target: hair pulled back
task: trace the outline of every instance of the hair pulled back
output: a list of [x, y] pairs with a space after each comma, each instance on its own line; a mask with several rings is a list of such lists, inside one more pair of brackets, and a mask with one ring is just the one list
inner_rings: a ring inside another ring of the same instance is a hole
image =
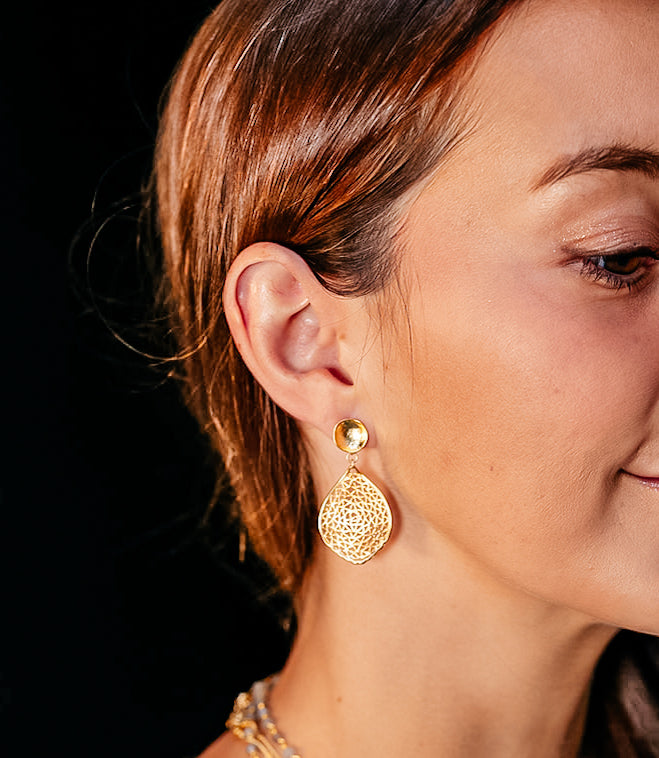
[[513, 0], [224, 0], [198, 31], [175, 73], [161, 120], [154, 174], [158, 219], [165, 262], [165, 292], [183, 368], [186, 400], [222, 458], [236, 495], [239, 514], [255, 550], [270, 564], [283, 589], [296, 593], [312, 554], [317, 505], [297, 424], [273, 403], [246, 369], [232, 341], [222, 312], [222, 289], [229, 266], [240, 251], [256, 241], [275, 241], [296, 251], [331, 292], [347, 296], [377, 291], [394, 275], [396, 261], [392, 245], [395, 202], [434, 169], [460, 136], [455, 106], [456, 70], [486, 31]]
[[[248, 372], [232, 340], [222, 311], [222, 291], [227, 271], [240, 251], [256, 241], [272, 241], [296, 250], [328, 290], [348, 297], [381, 290], [396, 274], [396, 203], [437, 167], [465, 132], [458, 95], [473, 53], [494, 23], [519, 0], [223, 0], [194, 37], [172, 80], [158, 138], [152, 187], [164, 257], [163, 295], [177, 343], [187, 401], [220, 456], [235, 492], [238, 512], [255, 550], [270, 564], [283, 590], [296, 594], [313, 553], [317, 504], [305, 451], [296, 422], [276, 406]], [[656, 640], [625, 632], [609, 647], [595, 675], [586, 741], [591, 755], [659, 756], [659, 657]]]

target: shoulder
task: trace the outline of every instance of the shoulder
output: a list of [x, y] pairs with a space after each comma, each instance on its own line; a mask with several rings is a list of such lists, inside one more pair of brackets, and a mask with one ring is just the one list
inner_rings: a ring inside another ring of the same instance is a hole
[[246, 754], [245, 748], [245, 744], [240, 741], [229, 732], [225, 732], [202, 753], [198, 758], [244, 758]]

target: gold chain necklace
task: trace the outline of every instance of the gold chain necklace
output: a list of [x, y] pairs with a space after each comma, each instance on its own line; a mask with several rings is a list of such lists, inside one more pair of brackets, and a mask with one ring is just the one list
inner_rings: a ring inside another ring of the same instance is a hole
[[268, 710], [267, 699], [269, 692], [276, 681], [276, 677], [270, 677], [265, 680], [255, 682], [249, 692], [242, 693], [236, 698], [233, 710], [226, 724], [227, 728], [238, 738], [245, 742], [247, 755], [263, 758], [301, 758], [298, 752], [288, 744], [286, 740], [279, 731]]

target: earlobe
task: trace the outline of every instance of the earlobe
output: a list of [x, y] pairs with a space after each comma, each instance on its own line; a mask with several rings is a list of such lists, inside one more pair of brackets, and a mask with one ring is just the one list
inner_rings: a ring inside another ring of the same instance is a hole
[[258, 243], [241, 252], [234, 262], [227, 278], [223, 295], [225, 315], [236, 345], [244, 361], [256, 379], [277, 404], [294, 417], [329, 428], [345, 413], [344, 406], [353, 381], [340, 360], [341, 346], [336, 324], [341, 322], [342, 301], [325, 290], [302, 259], [292, 251], [271, 243]]

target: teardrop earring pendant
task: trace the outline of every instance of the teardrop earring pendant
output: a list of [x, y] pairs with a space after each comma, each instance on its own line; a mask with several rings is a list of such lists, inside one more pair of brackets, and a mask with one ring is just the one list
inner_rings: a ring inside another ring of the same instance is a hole
[[335, 425], [333, 435], [336, 446], [347, 454], [348, 466], [347, 470], [332, 488], [321, 505], [318, 518], [318, 530], [323, 541], [336, 555], [353, 564], [363, 564], [372, 558], [388, 541], [392, 527], [392, 514], [386, 498], [373, 482], [356, 468], [357, 454], [368, 442], [368, 433], [363, 423], [356, 419], [344, 419]]

